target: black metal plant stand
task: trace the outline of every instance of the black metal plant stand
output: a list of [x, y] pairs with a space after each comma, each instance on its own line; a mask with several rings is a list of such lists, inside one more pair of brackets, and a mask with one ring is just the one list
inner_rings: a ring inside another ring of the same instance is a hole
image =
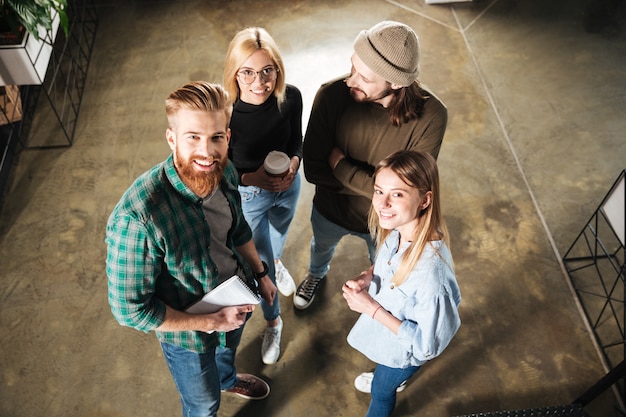
[[[93, 0], [69, 0], [67, 12], [69, 23], [67, 36], [62, 30], [58, 31], [54, 43], [49, 33], [44, 39], [45, 43], [53, 47], [44, 79], [40, 85], [19, 85], [22, 109], [21, 120], [16, 121], [0, 126], [0, 196], [7, 180], [12, 162], [22, 149], [46, 149], [72, 146], [73, 142], [89, 65], [94, 44], [98, 21]], [[13, 115], [5, 113], [5, 108], [0, 105], [0, 110], [6, 119], [14, 120]]]
[[[23, 126], [19, 141], [24, 149], [41, 149], [72, 146], [79, 113], [97, 27], [97, 17], [92, 0], [75, 0], [69, 2], [67, 11], [70, 22], [67, 37], [60, 29], [53, 47], [45, 79], [41, 85], [23, 86]], [[50, 115], [40, 114], [43, 105], [48, 105], [51, 111]]]

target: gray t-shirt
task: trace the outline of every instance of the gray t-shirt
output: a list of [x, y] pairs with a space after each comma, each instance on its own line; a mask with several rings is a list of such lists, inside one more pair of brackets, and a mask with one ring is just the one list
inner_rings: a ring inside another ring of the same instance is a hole
[[211, 236], [209, 249], [211, 258], [215, 263], [219, 273], [219, 284], [236, 274], [241, 277], [245, 277], [243, 270], [238, 264], [236, 256], [226, 245], [228, 233], [231, 227], [233, 222], [231, 209], [221, 187], [217, 187], [217, 189], [203, 200], [202, 208], [209, 225]]

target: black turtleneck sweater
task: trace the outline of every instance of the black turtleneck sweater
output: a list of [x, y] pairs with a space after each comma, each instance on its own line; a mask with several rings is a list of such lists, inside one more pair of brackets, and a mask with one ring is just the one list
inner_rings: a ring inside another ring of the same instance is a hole
[[302, 160], [302, 113], [303, 105], [301, 93], [296, 87], [288, 84], [286, 88], [285, 100], [278, 109], [277, 98], [273, 95], [261, 105], [253, 105], [237, 100], [234, 105], [230, 127], [232, 132], [229, 150], [229, 157], [238, 170], [240, 178], [243, 173], [254, 172], [262, 165], [266, 155], [271, 151], [275, 150], [284, 152], [290, 157], [297, 156]]

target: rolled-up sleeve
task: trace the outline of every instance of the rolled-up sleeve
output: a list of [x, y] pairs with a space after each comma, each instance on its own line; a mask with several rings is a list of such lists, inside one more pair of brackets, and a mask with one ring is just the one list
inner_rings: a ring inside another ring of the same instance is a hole
[[447, 294], [439, 294], [429, 299], [426, 303], [414, 305], [413, 320], [403, 320], [398, 333], [398, 340], [406, 350], [419, 360], [428, 361], [440, 355], [449, 344], [459, 328], [461, 323], [456, 302]]

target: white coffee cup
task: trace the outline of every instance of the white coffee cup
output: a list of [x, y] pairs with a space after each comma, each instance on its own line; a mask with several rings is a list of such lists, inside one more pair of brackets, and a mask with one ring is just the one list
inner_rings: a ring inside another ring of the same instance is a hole
[[282, 177], [286, 175], [289, 171], [290, 165], [290, 159], [287, 154], [279, 151], [270, 151], [266, 157], [264, 163], [264, 167], [267, 174], [271, 176], [278, 177]]

